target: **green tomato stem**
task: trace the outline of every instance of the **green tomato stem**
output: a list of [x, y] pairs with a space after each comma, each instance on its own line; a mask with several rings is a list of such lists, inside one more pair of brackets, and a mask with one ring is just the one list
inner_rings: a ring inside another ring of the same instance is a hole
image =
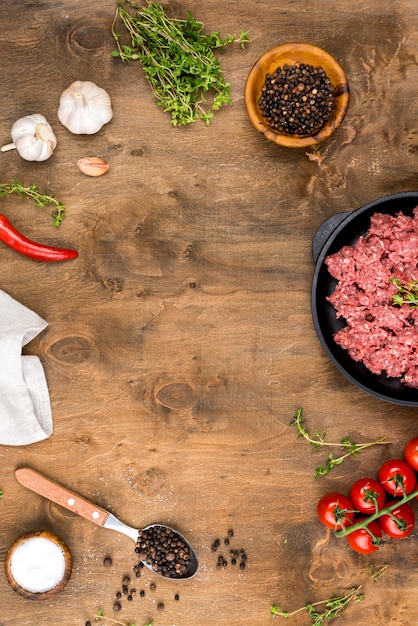
[[346, 527], [345, 526], [340, 530], [335, 532], [337, 538], [344, 537], [353, 532], [360, 529], [364, 529], [373, 521], [377, 519], [386, 514], [391, 514], [393, 510], [394, 510], [401, 505], [410, 501], [418, 496], [418, 489], [413, 491], [409, 494], [405, 495], [399, 500], [394, 504], [388, 507], [378, 510], [373, 514], [369, 516], [362, 521], [350, 526]]

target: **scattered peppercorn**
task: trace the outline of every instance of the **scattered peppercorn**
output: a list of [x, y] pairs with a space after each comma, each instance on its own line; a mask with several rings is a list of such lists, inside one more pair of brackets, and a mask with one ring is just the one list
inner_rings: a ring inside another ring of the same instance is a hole
[[[245, 549], [241, 548], [240, 549], [232, 547], [228, 550], [230, 561], [222, 554], [218, 555], [217, 559], [216, 568], [220, 569], [224, 568], [228, 566], [228, 562], [230, 562], [232, 566], [236, 566], [239, 561], [239, 566], [240, 570], [244, 570], [246, 568], [247, 556]], [[227, 547], [231, 542], [231, 538], [235, 535], [232, 528], [227, 531], [227, 537], [224, 538], [224, 543]], [[217, 551], [220, 543], [219, 539], [215, 539], [211, 546], [212, 551]]]
[[166, 607], [165, 606], [163, 602], [159, 602], [157, 605], [157, 610], [161, 611], [162, 610]]
[[90, 620], [87, 620], [85, 624], [85, 626], [91, 626], [91, 624]]
[[211, 550], [215, 552], [216, 552], [218, 548], [220, 545], [220, 541], [219, 539], [215, 539], [211, 546]]
[[262, 115], [273, 130], [289, 135], [308, 136], [318, 131], [329, 121], [335, 108], [334, 88], [322, 67], [316, 67], [307, 64], [295, 63], [295, 65], [286, 65], [279, 67], [271, 74], [267, 74], [258, 103]]
[[219, 567], [226, 567], [227, 565], [227, 561], [223, 555], [221, 555], [218, 557], [218, 561], [217, 563]]
[[142, 588], [142, 590], [140, 590], [140, 597], [145, 597], [145, 592]]
[[114, 602], [113, 607], [113, 611], [115, 612], [119, 612], [121, 609], [121, 604], [118, 602]]
[[105, 557], [103, 561], [103, 565], [106, 567], [110, 567], [112, 564], [112, 558], [108, 556], [106, 557]]
[[174, 599], [176, 600], [174, 601], [179, 601], [180, 597], [179, 594], [175, 594]]
[[122, 596], [122, 593], [119, 591], [117, 592], [116, 592], [115, 596], [118, 601]]

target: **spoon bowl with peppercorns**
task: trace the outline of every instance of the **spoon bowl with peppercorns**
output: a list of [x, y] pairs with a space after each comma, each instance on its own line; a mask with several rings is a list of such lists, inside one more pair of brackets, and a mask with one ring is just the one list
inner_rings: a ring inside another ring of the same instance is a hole
[[18, 482], [29, 489], [55, 503], [89, 520], [102, 527], [117, 531], [131, 538], [135, 543], [135, 549], [139, 562], [158, 575], [175, 580], [192, 578], [198, 571], [198, 560], [192, 547], [185, 537], [178, 532], [167, 526], [160, 524], [152, 524], [140, 530], [126, 525], [109, 512], [30, 468], [25, 467], [15, 470], [15, 476]]
[[274, 47], [261, 56], [251, 69], [246, 81], [244, 97], [248, 115], [254, 127], [269, 140], [281, 146], [295, 148], [305, 148], [316, 144], [328, 138], [336, 130], [343, 120], [347, 110], [349, 101], [349, 86], [344, 70], [330, 54], [321, 48], [307, 43], [290, 43]]

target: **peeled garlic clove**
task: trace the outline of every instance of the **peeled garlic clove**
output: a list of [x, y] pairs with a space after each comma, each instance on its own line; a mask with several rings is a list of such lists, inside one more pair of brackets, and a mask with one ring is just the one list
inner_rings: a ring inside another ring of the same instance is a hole
[[107, 123], [112, 119], [113, 114], [110, 97], [107, 92], [90, 81], [76, 81], [61, 94], [58, 112], [58, 117], [61, 123], [71, 132], [75, 134], [95, 134]]
[[57, 139], [51, 127], [44, 116], [40, 114], [32, 114], [19, 119], [13, 124], [11, 131], [11, 135], [13, 143], [5, 145], [1, 149], [2, 152], [15, 148], [21, 157], [29, 161], [43, 161], [49, 158], [52, 154], [57, 144]]
[[77, 162], [79, 169], [86, 175], [95, 177], [100, 176], [106, 173], [109, 169], [109, 163], [103, 159], [98, 157], [85, 157]]

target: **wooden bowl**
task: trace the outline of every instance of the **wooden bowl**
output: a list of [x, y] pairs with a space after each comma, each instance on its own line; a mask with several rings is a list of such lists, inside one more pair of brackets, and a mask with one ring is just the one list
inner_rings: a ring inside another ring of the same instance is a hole
[[[56, 535], [48, 531], [37, 530], [24, 534], [15, 541], [8, 550], [5, 561], [5, 572], [7, 581], [15, 592], [27, 599], [34, 600], [43, 600], [51, 598], [60, 592], [66, 585], [71, 575], [72, 567], [72, 556], [66, 544]], [[36, 589], [27, 582], [28, 578], [36, 579]], [[52, 568], [51, 557], [55, 559], [55, 566], [56, 572], [51, 572]], [[43, 587], [39, 580], [46, 575], [50, 578], [46, 579]]]
[[[261, 56], [251, 69], [246, 81], [244, 97], [248, 115], [255, 128], [269, 140], [282, 146], [294, 148], [305, 148], [317, 144], [330, 136], [341, 123], [347, 111], [349, 100], [349, 87], [345, 73], [337, 61], [326, 51], [313, 45], [304, 43], [289, 43], [272, 48]], [[297, 63], [301, 63], [322, 68], [332, 83], [335, 102], [335, 108], [330, 119], [321, 129], [308, 136], [282, 134], [271, 128], [261, 112], [258, 104], [267, 75], [274, 73], [277, 68], [286, 65], [292, 66]]]

